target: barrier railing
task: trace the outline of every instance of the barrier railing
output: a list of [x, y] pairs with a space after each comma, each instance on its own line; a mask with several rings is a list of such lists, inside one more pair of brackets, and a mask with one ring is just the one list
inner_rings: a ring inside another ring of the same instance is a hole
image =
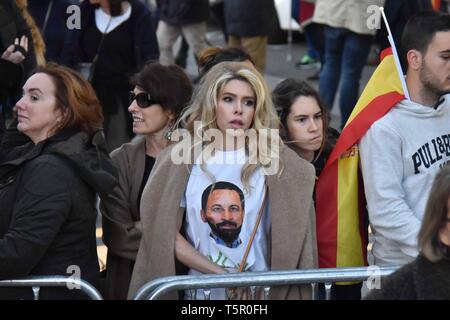
[[[203, 289], [205, 301], [210, 299], [210, 288], [257, 287], [264, 287], [264, 299], [268, 301], [270, 292], [270, 286], [283, 285], [306, 284], [311, 284], [314, 298], [316, 295], [317, 283], [325, 283], [325, 295], [326, 300], [330, 300], [332, 283], [337, 282], [345, 282], [364, 281], [370, 278], [376, 280], [380, 279], [390, 274], [400, 267], [396, 266], [388, 267], [381, 267], [372, 266], [368, 267], [338, 268], [275, 271], [217, 274], [194, 276], [174, 276], [155, 279], [141, 287], [135, 295], [134, 300], [154, 300], [168, 292], [176, 290], [193, 290], [196, 298], [196, 289]], [[252, 298], [254, 298], [255, 289], [252, 290]]]
[[0, 287], [31, 287], [33, 294], [33, 300], [39, 300], [40, 292], [41, 287], [60, 287], [75, 288], [79, 289], [87, 295], [90, 299], [95, 300], [103, 300], [103, 298], [96, 288], [87, 282], [83, 280], [65, 276], [32, 276], [24, 278], [16, 279], [0, 280]]

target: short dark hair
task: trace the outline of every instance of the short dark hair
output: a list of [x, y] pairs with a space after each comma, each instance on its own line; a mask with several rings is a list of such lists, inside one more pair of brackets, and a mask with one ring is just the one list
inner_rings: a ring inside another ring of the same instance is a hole
[[175, 117], [178, 118], [178, 117], [185, 106], [187, 106], [191, 98], [193, 88], [190, 80], [183, 69], [175, 65], [164, 66], [157, 62], [151, 61], [146, 64], [140, 72], [134, 75], [131, 79], [131, 84], [140, 88], [146, 92], [149, 93], [153, 100], [159, 103], [164, 110], [169, 110], [174, 113]]
[[441, 32], [450, 31], [450, 15], [445, 13], [427, 10], [414, 15], [410, 18], [404, 28], [401, 40], [401, 57], [403, 70], [407, 71], [408, 67], [407, 56], [408, 51], [412, 50], [416, 50], [425, 55], [429, 45], [437, 32]]
[[439, 238], [439, 231], [447, 223], [446, 219], [449, 208], [447, 206], [450, 195], [450, 165], [446, 165], [436, 176], [431, 190], [429, 196], [423, 220], [418, 236], [419, 247], [420, 247], [423, 255], [429, 260], [433, 262], [439, 261], [443, 258], [450, 258], [449, 253], [449, 248], [442, 244]]
[[202, 195], [202, 210], [206, 212], [207, 207], [206, 209], [208, 199], [211, 193], [216, 190], [229, 190], [236, 191], [238, 194], [240, 199], [242, 210], [243, 211], [245, 211], [245, 199], [244, 195], [242, 191], [239, 187], [232, 183], [224, 181], [219, 181], [208, 186], [204, 191]]
[[329, 120], [328, 119], [328, 111], [321, 99], [317, 91], [306, 82], [302, 80], [293, 78], [289, 78], [280, 82], [275, 88], [272, 93], [272, 99], [280, 119], [281, 125], [280, 136], [285, 142], [290, 140], [288, 133], [287, 122], [287, 118], [296, 99], [303, 96], [307, 97], [311, 97], [315, 99], [322, 113], [323, 125], [323, 141], [320, 150], [322, 150], [326, 140], [328, 129]]
[[204, 49], [199, 53], [198, 58], [198, 62], [199, 74], [200, 78], [204, 76], [212, 67], [222, 62], [229, 61], [242, 62], [248, 60], [254, 65], [254, 63], [251, 57], [247, 52], [242, 49], [238, 48], [225, 48], [213, 47], [209, 47]]

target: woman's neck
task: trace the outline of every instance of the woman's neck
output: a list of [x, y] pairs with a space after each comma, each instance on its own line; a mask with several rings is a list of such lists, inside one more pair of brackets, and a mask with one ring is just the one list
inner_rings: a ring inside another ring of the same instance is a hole
[[157, 133], [159, 134], [150, 135], [146, 135], [145, 138], [145, 146], [146, 154], [152, 157], [156, 158], [163, 149], [167, 147], [170, 143], [170, 141], [165, 138], [163, 133]]

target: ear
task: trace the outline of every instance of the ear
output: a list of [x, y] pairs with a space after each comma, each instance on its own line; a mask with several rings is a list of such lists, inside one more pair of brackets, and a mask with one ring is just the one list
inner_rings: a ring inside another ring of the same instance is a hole
[[166, 110], [166, 114], [168, 117], [170, 122], [173, 122], [175, 119], [176, 118], [174, 113], [172, 111], [168, 110]]
[[409, 67], [410, 68], [417, 71], [418, 70], [422, 67], [422, 63], [423, 57], [422, 53], [421, 53], [417, 50], [411, 49], [413, 50], [409, 50], [407, 54], [407, 60]]
[[201, 210], [201, 215], [202, 221], [206, 223], [207, 222], [206, 215], [205, 211], [202, 209]]
[[[439, 231], [439, 238], [441, 242], [445, 245], [450, 248], [450, 228], [447, 226], [443, 226]], [[448, 226], [448, 223], [447, 224]]]

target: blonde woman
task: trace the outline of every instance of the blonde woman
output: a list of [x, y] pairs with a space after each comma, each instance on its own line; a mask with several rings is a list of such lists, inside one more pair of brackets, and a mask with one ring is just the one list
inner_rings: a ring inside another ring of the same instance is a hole
[[[242, 63], [224, 62], [213, 67], [202, 80], [187, 111], [182, 116], [180, 122], [189, 134], [187, 139], [193, 140], [188, 157], [193, 164], [180, 163], [178, 155], [186, 151], [185, 140], [166, 149], [161, 153], [153, 169], [152, 175], [144, 189], [141, 202], [141, 217], [143, 233], [130, 286], [129, 297], [133, 297], [141, 286], [155, 278], [180, 274], [182, 269], [189, 274], [222, 273], [226, 272], [313, 268], [317, 267], [316, 258], [315, 222], [312, 198], [315, 177], [313, 166], [300, 158], [288, 148], [284, 147], [277, 131], [268, 138], [267, 129], [277, 129], [279, 124], [266, 84], [259, 71]], [[310, 299], [311, 295], [309, 286], [272, 287], [270, 298], [275, 299]], [[210, 298], [219, 299], [227, 298], [225, 289], [215, 289]], [[181, 298], [174, 292], [164, 297], [171, 299]], [[200, 148], [201, 156], [196, 153]]]

